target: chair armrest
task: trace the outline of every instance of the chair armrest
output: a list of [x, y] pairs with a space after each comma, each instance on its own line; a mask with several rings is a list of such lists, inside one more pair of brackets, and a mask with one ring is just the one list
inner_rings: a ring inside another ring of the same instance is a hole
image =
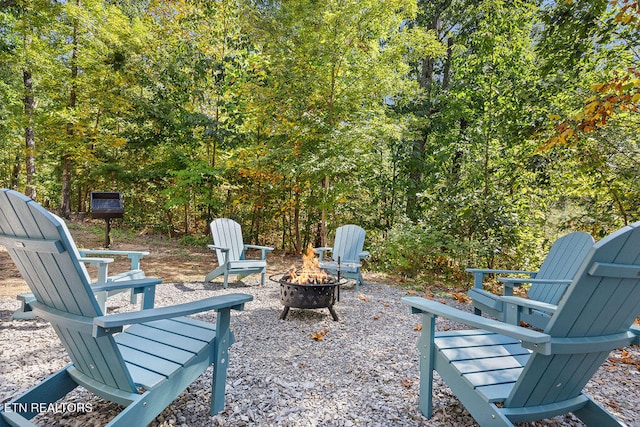
[[111, 263], [115, 261], [114, 258], [105, 258], [89, 257], [81, 256], [81, 257], [77, 259], [81, 262], [88, 263], [93, 266], [102, 267], [100, 266], [105, 265]]
[[366, 251], [361, 251], [363, 252], [360, 252], [358, 256], [359, 256], [360, 259], [362, 259], [366, 258], [370, 256], [370, 252]]
[[518, 286], [524, 283], [532, 283], [562, 285], [566, 285], [571, 284], [572, 280], [568, 279], [546, 279], [524, 278], [514, 278], [500, 277], [496, 279], [508, 286]]
[[248, 248], [255, 249], [264, 250], [269, 252], [274, 250], [274, 248], [270, 247], [263, 246], [257, 245], [244, 245], [244, 248]]
[[244, 245], [244, 249], [254, 249], [261, 250], [261, 259], [266, 261], [266, 257], [268, 253], [274, 250], [274, 248], [270, 247], [263, 246], [257, 245]]
[[508, 304], [517, 305], [515, 306], [526, 308], [539, 310], [548, 312], [552, 313], [555, 312], [558, 306], [554, 304], [545, 303], [543, 302], [529, 299], [512, 296], [502, 296], [498, 298]]
[[145, 256], [149, 255], [149, 251], [130, 251], [108, 250], [99, 250], [79, 249], [81, 256], [92, 255], [124, 256], [127, 256], [131, 261], [131, 270], [136, 270], [140, 269], [140, 260]]
[[134, 256], [138, 256], [141, 258], [150, 254], [148, 251], [132, 251], [110, 250], [102, 250], [82, 249], [78, 249], [81, 254], [102, 255], [125, 255], [128, 257]]
[[92, 266], [97, 267], [98, 270], [97, 275], [97, 282], [106, 282], [108, 275], [108, 264], [114, 262], [114, 258], [101, 258], [85, 257], [83, 256], [78, 259], [81, 262], [88, 263]]
[[229, 261], [229, 253], [230, 249], [231, 248], [214, 245], [208, 245], [208, 248], [215, 251], [218, 250], [222, 252], [222, 258], [224, 259], [218, 259], [221, 257], [217, 257], [217, 261], [220, 267], [227, 264]]
[[123, 326], [188, 315], [205, 311], [228, 309], [243, 310], [245, 303], [253, 300], [253, 296], [246, 294], [233, 293], [204, 299], [177, 305], [133, 312], [97, 317], [93, 319], [94, 331], [94, 336], [99, 336], [105, 333], [114, 333], [122, 330]]
[[93, 292], [108, 291], [122, 289], [132, 289], [143, 288], [157, 285], [162, 283], [162, 280], [158, 278], [143, 278], [139, 279], [120, 281], [112, 281], [92, 284], [91, 288]]
[[484, 276], [490, 274], [525, 274], [534, 277], [538, 273], [533, 271], [515, 270], [493, 269], [482, 269], [468, 268], [464, 270], [474, 275], [474, 287], [481, 289], [483, 281]]
[[535, 283], [540, 284], [563, 285], [569, 285], [573, 280], [547, 279], [523, 278], [513, 278], [499, 277], [497, 280], [503, 283], [504, 287], [504, 291], [503, 292], [504, 296], [513, 296], [513, 288], [516, 286], [520, 286], [526, 283], [533, 284]]
[[504, 322], [514, 325], [520, 325], [522, 314], [527, 313], [531, 314], [532, 310], [536, 310], [546, 312], [553, 314], [557, 310], [557, 305], [546, 303], [539, 301], [522, 298], [511, 296], [505, 296], [498, 298], [505, 303], [504, 310]]
[[492, 319], [485, 318], [471, 313], [456, 309], [434, 301], [419, 297], [402, 297], [401, 302], [411, 307], [413, 313], [431, 314], [469, 325], [474, 327], [508, 336], [531, 344], [535, 347], [546, 347], [551, 341], [551, 336], [546, 334], [515, 325], [512, 325]]
[[323, 261], [324, 253], [327, 252], [332, 252], [332, 247], [317, 247], [319, 248], [314, 248], [314, 253], [318, 254], [319, 256], [319, 260], [320, 262]]

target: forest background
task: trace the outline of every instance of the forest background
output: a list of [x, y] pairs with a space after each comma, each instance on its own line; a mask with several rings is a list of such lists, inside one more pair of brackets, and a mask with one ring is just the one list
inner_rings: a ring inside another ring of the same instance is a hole
[[120, 191], [125, 200], [125, 220], [118, 226], [166, 234], [200, 246], [211, 242], [207, 224], [216, 217], [232, 217], [242, 224], [246, 241], [271, 245], [286, 253], [300, 254], [307, 245], [326, 245], [336, 227], [351, 222], [366, 228], [370, 267], [409, 276], [437, 274], [456, 279], [467, 266], [535, 268], [554, 239], [571, 230], [587, 230], [597, 239], [640, 218], [639, 146], [640, 58], [640, 6], [638, 0], [475, 0], [56, 0], [0, 0], [0, 186], [18, 189], [68, 219], [74, 213], [88, 213], [91, 191]]

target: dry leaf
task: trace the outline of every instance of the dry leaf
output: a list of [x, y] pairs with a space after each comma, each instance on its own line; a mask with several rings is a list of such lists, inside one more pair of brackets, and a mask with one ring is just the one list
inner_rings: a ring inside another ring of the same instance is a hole
[[607, 402], [607, 405], [611, 407], [616, 409], [620, 409], [620, 406], [616, 403], [612, 401], [608, 401], [610, 402]]
[[458, 302], [467, 303], [470, 299], [466, 294], [458, 292], [451, 294]]
[[374, 316], [373, 320], [379, 320], [379, 316]]
[[326, 329], [322, 331], [313, 332], [311, 335], [312, 339], [317, 341], [321, 341], [325, 338], [324, 337], [329, 331], [330, 330]]
[[369, 302], [369, 299], [366, 297], [362, 295], [361, 296], [360, 294], [359, 299], [366, 302]]
[[413, 330], [417, 331], [421, 331], [422, 329], [422, 325], [420, 324], [416, 324], [413, 329]]
[[401, 383], [402, 385], [403, 386], [408, 389], [412, 387], [413, 383], [414, 382], [408, 379], [409, 378], [404, 378]]

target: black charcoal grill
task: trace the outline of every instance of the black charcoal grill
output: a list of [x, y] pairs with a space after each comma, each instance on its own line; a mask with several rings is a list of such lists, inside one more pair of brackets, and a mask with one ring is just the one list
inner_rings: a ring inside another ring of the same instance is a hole
[[105, 248], [110, 248], [110, 220], [113, 218], [122, 218], [124, 215], [124, 205], [122, 195], [118, 192], [91, 192], [91, 212], [92, 218], [96, 218], [105, 219], [106, 224], [105, 235]]

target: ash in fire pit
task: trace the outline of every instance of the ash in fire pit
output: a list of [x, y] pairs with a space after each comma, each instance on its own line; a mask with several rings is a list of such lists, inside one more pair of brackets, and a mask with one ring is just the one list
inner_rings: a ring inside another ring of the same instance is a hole
[[278, 279], [276, 275], [270, 277], [271, 280], [280, 283], [281, 287], [280, 292], [280, 298], [281, 302], [285, 307], [279, 319], [285, 319], [291, 307], [305, 309], [328, 308], [332, 316], [333, 320], [338, 321], [338, 317], [333, 307], [336, 301], [339, 301], [339, 286], [347, 282], [345, 280], [341, 280], [338, 273], [337, 277], [329, 275], [318, 267], [318, 260], [315, 259], [313, 250], [310, 246], [303, 258], [303, 267], [300, 271], [293, 268], [288, 272], [283, 274]]

